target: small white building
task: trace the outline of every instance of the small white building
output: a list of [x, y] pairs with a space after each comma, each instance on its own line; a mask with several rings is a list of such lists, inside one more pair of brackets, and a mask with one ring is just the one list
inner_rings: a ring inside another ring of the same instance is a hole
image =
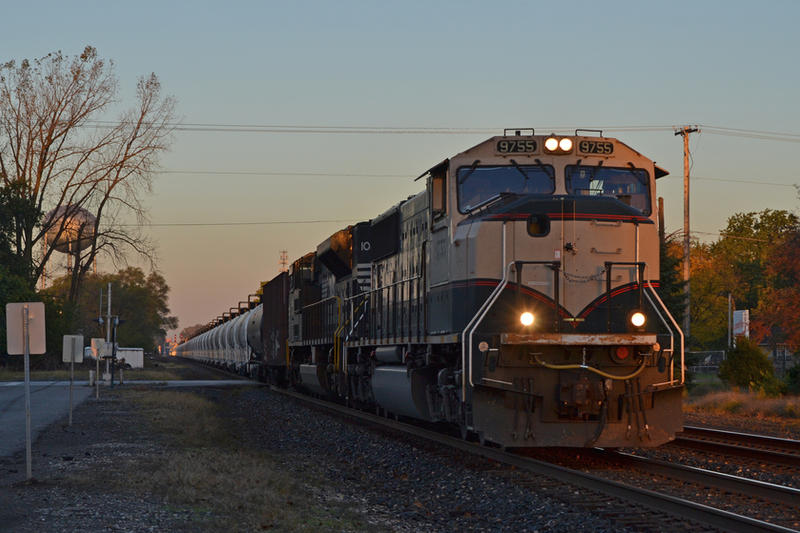
[[128, 365], [132, 368], [144, 368], [144, 355], [143, 348], [131, 348], [119, 347], [117, 350], [117, 361], [119, 362], [124, 359], [124, 364]]
[[[130, 365], [131, 368], [144, 368], [144, 355], [143, 348], [137, 348], [119, 347], [118, 345], [116, 355], [118, 363], [124, 358], [124, 365]], [[98, 350], [91, 347], [84, 347], [84, 358], [93, 360], [96, 356], [95, 354]]]

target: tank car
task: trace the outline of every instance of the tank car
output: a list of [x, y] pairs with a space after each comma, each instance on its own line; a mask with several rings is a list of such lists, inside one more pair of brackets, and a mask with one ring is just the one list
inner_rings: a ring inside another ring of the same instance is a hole
[[668, 174], [651, 160], [616, 139], [585, 130], [571, 135], [538, 135], [524, 129], [493, 137], [445, 160], [420, 175], [426, 188], [371, 220], [343, 228], [291, 265], [289, 272], [264, 285], [259, 376], [352, 405], [460, 428], [464, 435], [472, 434], [505, 447], [556, 446], [647, 447], [669, 442], [682, 427], [683, 334], [658, 296], [659, 256], [655, 180]]
[[262, 306], [250, 297], [258, 295], [250, 295], [247, 302], [239, 302], [238, 306], [230, 309], [212, 321], [199, 331], [176, 347], [176, 355], [192, 359], [244, 375], [256, 375], [263, 353], [263, 344], [261, 340]]

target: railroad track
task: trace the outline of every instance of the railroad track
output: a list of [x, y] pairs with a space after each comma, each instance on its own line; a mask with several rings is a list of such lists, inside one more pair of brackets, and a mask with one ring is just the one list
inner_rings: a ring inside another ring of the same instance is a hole
[[[291, 391], [271, 387], [271, 391], [295, 398], [328, 411], [370, 424], [376, 425], [442, 445], [493, 461], [513, 471], [505, 473], [511, 477], [528, 476], [528, 480], [522, 483], [533, 486], [541, 482], [540, 476], [602, 495], [600, 499], [581, 495], [582, 500], [587, 500], [586, 506], [626, 525], [644, 529], [668, 530], [686, 526], [688, 522], [726, 531], [759, 531], [790, 532], [795, 530], [666, 494], [632, 486], [589, 473], [470, 442], [427, 429], [313, 398]], [[772, 489], [768, 489], [773, 497], [791, 499], [792, 495], [779, 490], [782, 496], [776, 496]], [[632, 505], [646, 507], [646, 511], [638, 512], [629, 510]], [[617, 454], [627, 460], [636, 462], [640, 459], [626, 454]], [[671, 527], [658, 517], [666, 516], [673, 522]], [[609, 505], [603, 500], [614, 499], [622, 503]]]
[[615, 460], [624, 464], [632, 466], [656, 475], [661, 475], [672, 478], [709, 487], [714, 487], [725, 492], [736, 493], [764, 500], [773, 503], [797, 507], [800, 514], [800, 489], [741, 477], [690, 466], [682, 465], [620, 452], [605, 452], [613, 455]]
[[683, 432], [678, 435], [672, 444], [682, 447], [687, 448], [732, 456], [746, 457], [751, 459], [778, 464], [800, 469], [800, 441], [745, 433], [689, 426], [685, 426]]

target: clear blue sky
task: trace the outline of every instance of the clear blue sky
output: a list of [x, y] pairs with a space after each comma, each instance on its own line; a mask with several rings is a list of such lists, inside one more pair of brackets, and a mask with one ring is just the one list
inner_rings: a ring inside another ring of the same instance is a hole
[[[800, 72], [798, 68], [800, 1], [680, 1], [464, 2], [422, 1], [162, 2], [41, 2], [4, 5], [0, 61], [40, 57], [53, 50], [77, 55], [88, 43], [117, 64], [123, 104], [130, 103], [137, 77], [155, 71], [167, 92], [178, 99], [178, 112], [185, 123], [326, 126], [493, 128], [528, 126], [543, 129], [590, 127], [705, 125], [800, 134]], [[178, 132], [172, 151], [162, 159], [163, 170], [399, 175], [409, 178], [165, 173], [154, 177], [154, 194], [147, 199], [152, 222], [235, 222], [368, 219], [420, 188], [411, 180], [431, 165], [489, 136], [485, 134], [401, 135]], [[277, 273], [280, 249], [296, 259], [345, 223], [198, 227], [153, 227], [149, 234], [159, 246], [159, 267], [172, 288], [171, 306], [184, 326], [206, 321], [226, 310]], [[708, 131], [693, 137], [692, 226], [699, 232], [718, 232], [732, 213], [769, 208], [795, 210], [800, 202], [791, 184], [800, 183], [795, 155], [799, 143], [717, 135]], [[682, 151], [680, 139], [666, 130], [610, 132], [672, 172], [658, 183], [667, 206], [667, 230], [682, 227]], [[706, 178], [758, 181], [785, 185], [747, 184]]]

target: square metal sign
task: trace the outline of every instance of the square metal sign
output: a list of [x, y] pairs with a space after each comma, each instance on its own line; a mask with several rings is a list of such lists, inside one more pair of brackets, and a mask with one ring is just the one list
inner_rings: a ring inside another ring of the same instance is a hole
[[45, 307], [43, 302], [23, 302], [19, 303], [6, 303], [7, 351], [9, 355], [20, 355], [24, 354], [25, 339], [23, 331], [23, 313], [27, 307], [28, 313], [29, 354], [44, 354], [46, 350], [45, 323]]
[[96, 358], [110, 357], [112, 353], [111, 344], [110, 342], [106, 342], [105, 338], [91, 338], [91, 349], [93, 357]]
[[83, 360], [84, 349], [83, 344], [83, 335], [64, 335], [63, 338], [62, 362], [67, 363], [73, 362], [76, 363], [81, 363]]

